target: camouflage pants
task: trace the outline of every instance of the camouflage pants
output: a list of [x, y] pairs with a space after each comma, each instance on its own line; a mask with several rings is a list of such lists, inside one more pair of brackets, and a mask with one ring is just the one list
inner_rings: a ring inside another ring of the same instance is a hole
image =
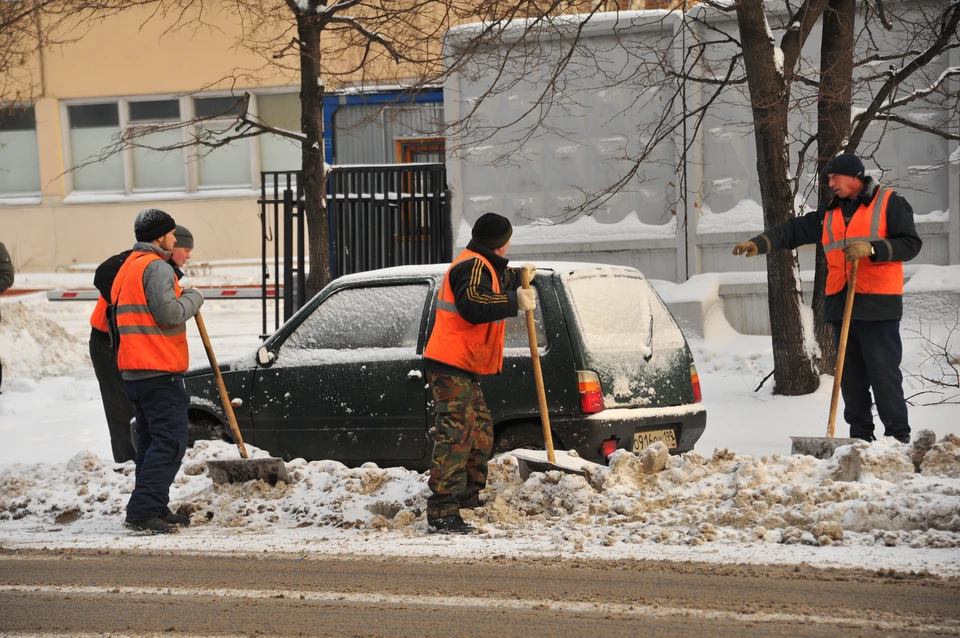
[[432, 492], [427, 505], [427, 518], [438, 518], [457, 513], [461, 507], [471, 507], [475, 505], [480, 491], [486, 486], [487, 464], [493, 449], [493, 424], [479, 384], [468, 377], [428, 372], [427, 379], [432, 390], [435, 414], [435, 432], [432, 462], [428, 484]]

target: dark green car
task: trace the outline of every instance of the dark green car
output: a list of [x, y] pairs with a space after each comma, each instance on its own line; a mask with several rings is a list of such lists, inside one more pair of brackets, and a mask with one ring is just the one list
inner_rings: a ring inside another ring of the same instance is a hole
[[[429, 468], [432, 440], [432, 399], [425, 381], [423, 351], [433, 322], [435, 299], [447, 267], [434, 265], [385, 269], [340, 277], [311, 300], [249, 357], [220, 365], [244, 440], [281, 458], [332, 459], [354, 466], [368, 461], [420, 470]], [[662, 441], [675, 452], [690, 451], [704, 430], [706, 420], [693, 358], [682, 333], [665, 305], [640, 272], [630, 268], [589, 264], [543, 264], [533, 283], [539, 298], [535, 315], [541, 364], [555, 447], [575, 450], [585, 459], [601, 462], [617, 448], [640, 450], [655, 441]], [[481, 384], [495, 424], [495, 454], [522, 447], [544, 449], [526, 323], [522, 315], [507, 321], [503, 374], [484, 377]], [[229, 430], [210, 367], [188, 371], [185, 380], [191, 399], [191, 431], [225, 435]]]

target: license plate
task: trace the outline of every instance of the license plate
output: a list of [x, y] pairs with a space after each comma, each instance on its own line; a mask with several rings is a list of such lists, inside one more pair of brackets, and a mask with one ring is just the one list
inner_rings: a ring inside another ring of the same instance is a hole
[[656, 430], [639, 432], [635, 432], [633, 444], [633, 452], [636, 453], [641, 451], [656, 442], [662, 442], [669, 448], [677, 448], [676, 434], [674, 429], [665, 429], [663, 430]]

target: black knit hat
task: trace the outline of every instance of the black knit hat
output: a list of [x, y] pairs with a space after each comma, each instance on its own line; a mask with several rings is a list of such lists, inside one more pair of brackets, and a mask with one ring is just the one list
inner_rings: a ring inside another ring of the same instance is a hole
[[159, 209], [155, 208], [147, 208], [138, 213], [134, 225], [135, 234], [137, 242], [152, 242], [175, 230], [177, 224], [170, 215]]
[[490, 249], [496, 249], [502, 247], [510, 240], [513, 230], [511, 223], [507, 218], [492, 212], [488, 212], [481, 216], [475, 223], [472, 230], [472, 239], [478, 243]]
[[194, 238], [191, 232], [185, 227], [181, 225], [176, 225], [174, 232], [176, 239], [176, 248], [193, 249], [194, 247]]
[[824, 173], [825, 176], [833, 175], [844, 175], [864, 179], [865, 173], [865, 168], [860, 158], [856, 155], [852, 153], [843, 153], [836, 156], [829, 161]]

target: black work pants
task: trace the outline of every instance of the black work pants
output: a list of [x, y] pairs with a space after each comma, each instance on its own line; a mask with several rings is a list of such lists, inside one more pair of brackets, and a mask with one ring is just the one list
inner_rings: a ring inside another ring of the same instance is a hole
[[182, 374], [169, 374], [142, 380], [125, 382], [127, 395], [134, 405], [137, 422], [136, 482], [127, 507], [127, 519], [141, 520], [168, 514], [169, 490], [180, 467], [187, 445], [189, 396], [185, 389]]
[[[850, 426], [850, 437], [871, 441], [875, 440], [872, 406], [875, 402], [879, 417], [884, 426], [884, 436], [891, 436], [903, 442], [909, 442], [910, 434], [907, 405], [904, 397], [900, 367], [902, 356], [902, 344], [900, 334], [900, 320], [871, 321], [851, 320], [841, 381], [841, 392], [844, 402], [844, 418]], [[838, 347], [842, 322], [832, 322], [834, 331], [835, 343]]]
[[131, 437], [130, 423], [134, 416], [134, 406], [127, 397], [122, 376], [117, 366], [116, 354], [111, 347], [109, 334], [92, 327], [89, 343], [90, 356], [99, 385], [101, 397], [109, 431], [114, 461], [120, 463], [134, 460], [136, 454]]

